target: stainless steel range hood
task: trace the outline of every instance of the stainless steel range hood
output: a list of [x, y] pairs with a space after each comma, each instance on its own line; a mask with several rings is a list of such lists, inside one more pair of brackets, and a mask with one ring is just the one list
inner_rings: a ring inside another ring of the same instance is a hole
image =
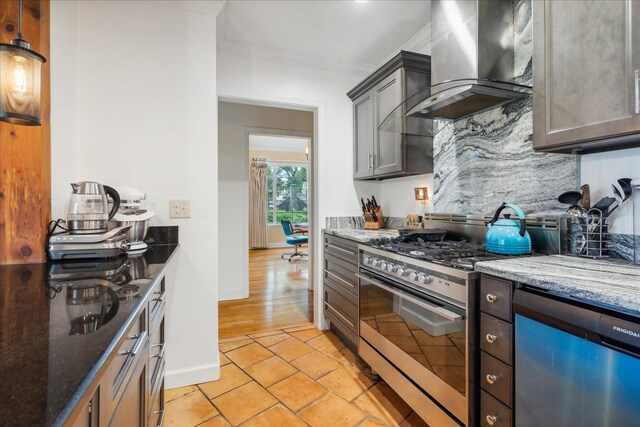
[[435, 119], [457, 120], [531, 95], [531, 87], [514, 83], [514, 53], [513, 49], [514, 25], [513, 4], [512, 0], [432, 0], [432, 84], [430, 89], [421, 94], [419, 99], [413, 98], [405, 107], [408, 116]]

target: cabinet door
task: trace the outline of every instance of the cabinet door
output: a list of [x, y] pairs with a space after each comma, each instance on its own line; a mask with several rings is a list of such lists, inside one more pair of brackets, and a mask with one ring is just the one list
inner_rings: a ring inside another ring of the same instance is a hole
[[631, 0], [617, 1], [593, 1], [589, 0], [557, 1], [545, 0], [533, 2], [534, 36], [534, 147], [541, 149], [574, 143], [640, 132], [640, 109], [638, 97], [640, 70], [640, 2]]
[[95, 392], [91, 399], [83, 409], [77, 419], [73, 422], [72, 427], [98, 427], [99, 423], [99, 415], [100, 387]]
[[370, 91], [357, 98], [353, 103], [354, 123], [354, 179], [370, 177], [373, 173], [373, 158], [374, 136], [374, 107], [373, 103], [372, 92]]
[[115, 410], [111, 419], [110, 426], [145, 427], [148, 413], [146, 408], [148, 403], [148, 397], [149, 393], [148, 386], [147, 372], [148, 360], [148, 343], [141, 355], [129, 382], [126, 387], [121, 399]]
[[403, 102], [403, 70], [399, 69], [379, 83], [373, 90], [375, 102], [375, 130], [374, 171], [375, 175], [384, 175], [403, 171], [402, 137], [404, 118], [404, 107], [396, 108]]

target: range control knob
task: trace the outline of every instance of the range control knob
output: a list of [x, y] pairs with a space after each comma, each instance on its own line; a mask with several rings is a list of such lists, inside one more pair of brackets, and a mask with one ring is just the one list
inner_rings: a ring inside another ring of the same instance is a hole
[[382, 270], [386, 270], [387, 266], [387, 263], [385, 262], [381, 262], [379, 265], [379, 266]]
[[401, 267], [402, 268], [398, 268], [396, 272], [400, 277], [408, 275], [408, 271], [405, 268]]
[[380, 264], [381, 260], [377, 258], [373, 258], [372, 262], [371, 263], [372, 265], [377, 267]]
[[431, 282], [432, 280], [431, 276], [428, 275], [423, 273], [422, 275], [421, 273], [419, 278], [421, 283], [423, 284], [427, 284]]
[[419, 279], [420, 274], [418, 272], [414, 271], [412, 271], [409, 275], [410, 279], [416, 281]]
[[389, 263], [387, 267], [387, 271], [392, 272], [392, 273], [397, 271], [398, 267], [394, 264], [393, 263]]
[[365, 263], [368, 264], [372, 264], [373, 262], [373, 258], [371, 256], [367, 256], [365, 259]]

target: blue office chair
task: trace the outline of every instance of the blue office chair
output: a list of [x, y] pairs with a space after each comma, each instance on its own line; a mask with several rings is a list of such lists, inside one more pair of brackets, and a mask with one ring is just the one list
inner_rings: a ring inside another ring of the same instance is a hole
[[295, 256], [304, 257], [308, 257], [308, 254], [303, 253], [298, 249], [304, 244], [308, 244], [308, 236], [304, 235], [300, 236], [296, 236], [295, 234], [303, 234], [307, 231], [300, 229], [294, 229], [290, 220], [281, 220], [281, 223], [285, 236], [287, 236], [285, 240], [286, 244], [296, 247], [294, 253], [283, 253], [281, 256], [282, 259], [289, 256], [289, 263]]

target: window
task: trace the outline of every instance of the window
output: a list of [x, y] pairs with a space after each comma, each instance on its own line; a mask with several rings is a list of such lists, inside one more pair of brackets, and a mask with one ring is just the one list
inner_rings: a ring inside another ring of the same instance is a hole
[[293, 223], [308, 222], [307, 209], [307, 191], [308, 187], [307, 174], [307, 166], [304, 164], [293, 164], [270, 164], [267, 169], [267, 222], [270, 224], [280, 224], [280, 220], [289, 220]]

